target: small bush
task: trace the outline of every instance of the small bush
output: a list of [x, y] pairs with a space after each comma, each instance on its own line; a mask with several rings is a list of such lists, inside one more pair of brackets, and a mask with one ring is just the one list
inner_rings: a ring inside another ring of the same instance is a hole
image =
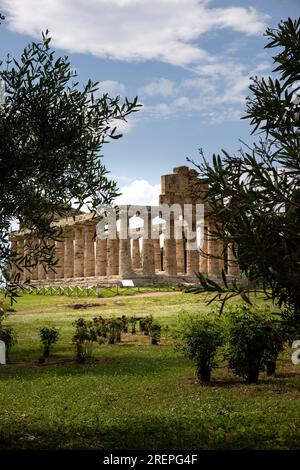
[[152, 323], [153, 321], [153, 317], [152, 315], [148, 315], [150, 316], [142, 317], [140, 319], [140, 332], [143, 333], [145, 334], [143, 335], [149, 335], [149, 331]]
[[214, 316], [209, 317], [195, 316], [189, 316], [181, 319], [180, 325], [179, 336], [181, 339], [180, 349], [191, 359], [195, 361], [198, 380], [203, 383], [209, 383], [211, 378], [211, 372], [213, 367], [215, 367], [215, 358], [218, 348], [224, 344], [224, 335], [221, 320]]
[[287, 342], [288, 333], [284, 325], [281, 321], [277, 321], [273, 319], [274, 320], [265, 320], [265, 332], [267, 341], [266, 350], [264, 356], [264, 361], [266, 372], [268, 376], [274, 375], [276, 371], [276, 364], [279, 353], [283, 351], [286, 340]]
[[108, 344], [114, 344], [121, 341], [121, 333], [128, 330], [128, 321], [126, 316], [118, 317], [104, 318], [101, 316], [93, 318], [93, 323], [95, 327], [96, 335], [99, 339], [99, 342], [102, 343], [108, 339]]
[[10, 350], [13, 345], [17, 343], [17, 336], [12, 326], [5, 326], [3, 323], [6, 317], [6, 313], [5, 315], [3, 308], [1, 312], [0, 310], [0, 340], [4, 342], [6, 347], [6, 361], [9, 362], [9, 356]]
[[59, 335], [59, 331], [54, 327], [50, 328], [48, 327], [44, 327], [40, 329], [39, 333], [43, 347], [43, 357], [46, 358], [50, 356], [50, 352], [52, 345], [54, 345], [58, 340]]
[[226, 355], [228, 359], [230, 367], [235, 374], [245, 378], [248, 383], [257, 383], [259, 375], [259, 371], [264, 369], [264, 366], [269, 363], [269, 373], [275, 373], [276, 360], [279, 353], [283, 348], [285, 337], [283, 330], [278, 322], [270, 318], [270, 313], [265, 311], [261, 312], [255, 309], [245, 305], [237, 305], [229, 309], [228, 313], [228, 343]]
[[148, 334], [150, 335], [151, 339], [151, 344], [154, 345], [158, 345], [159, 341], [160, 341], [161, 335], [162, 326], [156, 321], [152, 321], [150, 325], [149, 326]]
[[137, 318], [133, 316], [128, 319], [128, 323], [131, 324], [131, 334], [134, 335], [136, 334], [136, 325], [138, 320]]
[[93, 343], [97, 341], [97, 330], [95, 326], [94, 322], [85, 320], [82, 318], [80, 318], [73, 323], [75, 327], [75, 333], [72, 339], [73, 344], [75, 345], [76, 353], [76, 360], [78, 363], [82, 363], [91, 358], [92, 354]]

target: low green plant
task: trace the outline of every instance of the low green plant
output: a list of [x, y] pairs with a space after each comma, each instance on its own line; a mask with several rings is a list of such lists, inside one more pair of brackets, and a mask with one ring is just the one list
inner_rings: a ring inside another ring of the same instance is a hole
[[288, 336], [288, 332], [284, 323], [280, 320], [273, 319], [271, 320], [265, 320], [264, 324], [267, 343], [266, 349], [264, 355], [264, 362], [267, 376], [275, 375], [276, 370], [276, 366], [277, 360], [279, 353], [284, 350], [284, 346], [287, 340]]
[[143, 335], [149, 335], [149, 331], [151, 326], [153, 322], [153, 317], [152, 315], [148, 315], [150, 316], [142, 317], [140, 319], [140, 332], [143, 333], [145, 334]]
[[247, 305], [241, 304], [230, 307], [227, 311], [226, 315], [228, 322], [228, 342], [226, 354], [230, 367], [235, 374], [245, 378], [248, 383], [257, 383], [260, 371], [267, 365], [267, 373], [271, 374], [275, 372], [277, 355], [283, 349], [285, 338], [284, 332], [277, 320], [271, 318], [269, 312], [261, 311]]
[[149, 327], [149, 335], [151, 338], [151, 344], [154, 345], [158, 345], [159, 341], [160, 342], [162, 327], [160, 323], [156, 321], [153, 320], [150, 324]]
[[0, 340], [4, 342], [5, 343], [6, 357], [6, 361], [9, 362], [9, 356], [10, 350], [13, 345], [17, 343], [17, 336], [13, 328], [14, 327], [12, 327], [8, 325], [4, 325], [4, 320], [5, 320], [7, 316], [4, 311], [5, 310], [1, 308], [0, 315]]
[[135, 335], [136, 333], [136, 325], [138, 320], [137, 318], [133, 316], [128, 319], [129, 324], [131, 324], [131, 334]]
[[52, 345], [54, 345], [58, 340], [59, 335], [59, 331], [54, 327], [44, 327], [39, 330], [39, 334], [43, 348], [43, 357], [46, 358], [50, 356], [50, 352]]
[[93, 321], [88, 321], [82, 318], [78, 319], [72, 323], [75, 327], [75, 333], [72, 339], [73, 344], [75, 345], [76, 355], [76, 362], [81, 363], [85, 362], [92, 357], [92, 353], [93, 343], [97, 341], [97, 330]]
[[113, 318], [108, 319], [109, 340], [109, 344], [113, 344], [121, 341], [121, 334], [123, 326], [123, 322], [121, 318], [111, 317]]
[[202, 383], [209, 383], [211, 379], [211, 369], [217, 365], [215, 359], [218, 348], [224, 344], [224, 333], [223, 324], [220, 318], [212, 314], [210, 316], [190, 315], [181, 317], [179, 327], [178, 335], [180, 340], [179, 347], [184, 353], [188, 357], [196, 363], [196, 372], [198, 380]]

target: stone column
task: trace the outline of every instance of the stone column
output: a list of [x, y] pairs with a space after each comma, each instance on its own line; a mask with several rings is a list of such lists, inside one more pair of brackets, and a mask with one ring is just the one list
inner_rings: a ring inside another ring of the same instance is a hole
[[[52, 269], [49, 267], [46, 268], [45, 279], [49, 280], [50, 281], [54, 279], [55, 279], [55, 272], [56, 268], [55, 265]], [[47, 238], [46, 241], [46, 246], [49, 248], [54, 245], [55, 245], [55, 242], [51, 239]], [[36, 268], [32, 268], [32, 279], [36, 279], [36, 274], [35, 272]]]
[[[198, 250], [192, 250], [188, 248], [187, 253], [187, 274], [193, 276], [197, 273], [199, 272], [199, 254]], [[190, 242], [187, 242], [187, 247], [189, 243]]]
[[154, 239], [153, 242], [154, 252], [154, 256], [155, 270], [160, 271], [161, 271], [161, 254], [160, 243], [160, 239]]
[[55, 268], [56, 272], [55, 275], [55, 279], [62, 279], [64, 276], [64, 241], [62, 240], [58, 240], [60, 241], [56, 241], [56, 257], [58, 261], [58, 263]]
[[218, 252], [220, 257], [219, 260], [219, 268], [220, 272], [225, 269], [224, 256], [224, 244], [223, 240], [218, 240]]
[[165, 255], [165, 238], [163, 238], [163, 246], [161, 248], [161, 270], [164, 271], [165, 271], [166, 262]]
[[115, 239], [108, 239], [107, 242], [107, 276], [116, 275], [118, 275], [119, 269], [119, 239], [117, 238]]
[[86, 277], [90, 277], [95, 276], [95, 250], [94, 243], [95, 229], [95, 225], [88, 225], [85, 227], [84, 234], [84, 276]]
[[130, 244], [130, 240], [129, 238], [127, 239], [120, 239], [119, 242], [119, 275], [123, 278], [129, 277], [133, 274], [131, 260]]
[[171, 275], [177, 275], [177, 271], [176, 252], [176, 243], [174, 239], [166, 239], [165, 242], [165, 268], [166, 274]]
[[[197, 245], [197, 236], [195, 235], [195, 237], [189, 240], [188, 239], [186, 244], [187, 252], [187, 274], [193, 276], [197, 273], [199, 272], [199, 252], [196, 245]], [[194, 212], [195, 208], [193, 205], [192, 224], [192, 230], [195, 234], [196, 233], [196, 217]]]
[[95, 275], [98, 276], [106, 276], [107, 268], [107, 239], [105, 238], [101, 238], [97, 237], [96, 240], [96, 254]]
[[26, 257], [26, 260], [24, 260], [23, 280], [24, 281], [30, 281], [31, 277], [31, 271], [30, 267], [25, 267], [25, 263], [30, 264], [29, 253], [29, 248], [28, 243], [29, 243], [27, 238], [24, 238], [24, 250], [23, 248], [24, 257]]
[[64, 278], [70, 278], [74, 276], [74, 241], [73, 239], [74, 235], [74, 231], [71, 229], [67, 229], [64, 234], [65, 238], [64, 244], [65, 242], [64, 251], [65, 249], [64, 264]]
[[154, 253], [153, 245], [153, 241], [151, 239], [147, 239], [143, 238], [143, 248], [142, 252], [143, 262], [143, 274], [149, 276], [151, 276], [155, 274]]
[[[17, 256], [17, 238], [14, 236], [12, 236], [11, 241], [11, 251], [12, 253], [14, 258], [18, 257]], [[16, 272], [17, 274], [17, 269], [14, 263], [12, 263], [11, 266], [11, 280], [15, 280]]]
[[[32, 274], [31, 276], [32, 280], [37, 280], [38, 278], [38, 265], [32, 267]], [[36, 248], [38, 244], [38, 240], [36, 239], [34, 239], [32, 243], [34, 249]], [[53, 274], [54, 276], [54, 273]]]
[[[39, 281], [47, 279], [46, 278], [46, 271], [43, 265], [39, 259], [37, 266], [37, 276]], [[42, 250], [45, 242], [44, 239], [39, 239], [38, 242], [39, 245], [41, 250]]]
[[228, 244], [227, 253], [227, 265], [228, 267], [227, 272], [228, 276], [235, 278], [239, 276], [239, 268], [237, 263], [236, 258], [233, 252], [232, 242]]
[[46, 272], [42, 264], [38, 264], [38, 278], [39, 282], [41, 280], [45, 280], [46, 278]]
[[140, 245], [140, 239], [138, 238], [132, 240], [132, 265], [133, 269], [137, 269], [141, 268], [141, 264]]
[[[209, 255], [208, 262], [208, 276], [219, 276], [221, 275], [222, 267], [221, 259], [220, 259], [222, 255], [222, 246], [219, 240], [213, 237], [209, 231], [208, 236], [208, 251]], [[213, 230], [213, 228], [210, 229]]]
[[[47, 271], [47, 280], [51, 280], [55, 279], [55, 273], [52, 269], [48, 268]], [[55, 267], [52, 268], [55, 269]]]
[[[40, 261], [37, 266], [38, 272], [38, 279], [39, 281], [44, 280], [46, 279], [47, 275], [46, 276], [46, 271], [42, 263]], [[39, 240], [40, 247], [44, 245], [44, 240]]]
[[176, 252], [177, 268], [179, 273], [183, 273], [185, 272], [184, 265], [184, 240], [182, 239], [177, 239], [176, 242]]
[[83, 226], [79, 225], [75, 226], [74, 233], [74, 277], [83, 277], [84, 275], [84, 241]]
[[[24, 238], [23, 236], [19, 236], [17, 239], [17, 256], [19, 257], [23, 257], [24, 255]], [[24, 271], [20, 269], [18, 269], [18, 274], [19, 274], [18, 278], [18, 282], [23, 282], [24, 280]], [[22, 268], [23, 262], [21, 261], [19, 261], [19, 266], [21, 266]]]
[[170, 216], [170, 223], [169, 234], [168, 232], [169, 238], [165, 238], [165, 268], [166, 274], [171, 275], [177, 275], [177, 271], [176, 250], [176, 244], [174, 236], [174, 216], [172, 213]]
[[203, 237], [201, 249], [204, 253], [200, 252], [199, 257], [200, 258], [199, 265], [199, 271], [205, 276], [209, 275], [208, 274], [208, 235], [207, 231], [208, 231], [207, 227], [203, 227]]
[[[153, 242], [151, 238], [152, 234], [152, 229], [151, 231], [152, 226], [151, 211], [152, 210], [148, 209], [148, 214], [147, 218], [148, 222], [147, 225], [147, 233], [144, 233], [143, 240], [142, 250], [143, 268], [143, 275], [150, 276], [155, 275], [154, 251]], [[145, 231], [145, 226], [144, 229]]]
[[126, 210], [120, 209], [119, 216], [120, 223], [119, 240], [119, 275], [123, 278], [131, 277], [133, 273], [132, 269], [131, 252], [129, 232], [129, 222], [127, 210], [127, 205]]

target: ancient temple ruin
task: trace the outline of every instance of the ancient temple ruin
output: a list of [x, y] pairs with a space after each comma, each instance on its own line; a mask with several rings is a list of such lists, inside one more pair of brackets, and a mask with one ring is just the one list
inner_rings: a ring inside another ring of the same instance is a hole
[[[75, 285], [79, 284], [94, 285], [106, 285], [126, 279], [132, 279], [135, 285], [158, 284], [178, 284], [195, 282], [197, 271], [213, 279], [219, 278], [224, 268], [229, 278], [236, 278], [239, 274], [231, 246], [224, 246], [223, 242], [209, 235], [212, 228], [212, 222], [209, 217], [207, 208], [203, 203], [204, 195], [207, 188], [207, 182], [199, 180], [197, 172], [185, 166], [174, 168], [173, 174], [163, 175], [161, 179], [161, 193], [156, 211], [154, 206], [134, 206], [135, 213], [126, 219], [128, 237], [122, 237], [122, 227], [117, 225], [115, 238], [102, 238], [96, 235], [97, 225], [101, 219], [85, 213], [60, 219], [57, 223], [62, 229], [62, 239], [56, 242], [55, 252], [58, 263], [54, 273], [51, 269], [46, 272], [42, 265], [30, 269], [25, 269], [20, 273], [21, 281], [27, 281], [34, 285]], [[180, 208], [186, 204], [194, 207], [198, 204], [204, 207], [202, 227], [192, 215], [192, 228], [196, 235], [191, 241], [177, 235], [184, 232], [185, 221], [183, 217], [176, 217], [172, 211], [168, 222], [162, 219], [161, 206], [175, 204]], [[13, 248], [22, 256], [26, 247], [26, 232], [20, 231], [12, 233]], [[141, 224], [137, 223], [143, 211], [144, 217]]]

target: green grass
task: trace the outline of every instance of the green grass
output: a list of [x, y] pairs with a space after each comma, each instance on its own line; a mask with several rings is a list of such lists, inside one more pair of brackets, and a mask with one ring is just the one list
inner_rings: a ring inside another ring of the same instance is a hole
[[[24, 295], [16, 306], [17, 312], [11, 315], [8, 321], [17, 331], [20, 339], [11, 354], [12, 364], [0, 367], [0, 448], [73, 449], [93, 448], [102, 449], [292, 449], [300, 447], [300, 367], [291, 363], [289, 350], [280, 357], [278, 378], [267, 379], [262, 373], [258, 385], [247, 385], [230, 373], [224, 363], [214, 370], [212, 386], [199, 386], [195, 381], [193, 364], [174, 350], [171, 339], [163, 340], [160, 346], [151, 346], [148, 337], [126, 335], [120, 345], [102, 345], [94, 348], [95, 362], [79, 366], [72, 360], [74, 353], [71, 339], [73, 332], [72, 321], [79, 317], [91, 318], [97, 315], [152, 315], [173, 330], [180, 312], [203, 312], [207, 309], [203, 295], [179, 294], [174, 296], [136, 298], [126, 297], [117, 303], [114, 299], [83, 299], [63, 297]], [[37, 329], [47, 325], [60, 328], [60, 339], [47, 366], [34, 363], [41, 353]], [[73, 310], [67, 305], [84, 301], [102, 304], [87, 310]]]

